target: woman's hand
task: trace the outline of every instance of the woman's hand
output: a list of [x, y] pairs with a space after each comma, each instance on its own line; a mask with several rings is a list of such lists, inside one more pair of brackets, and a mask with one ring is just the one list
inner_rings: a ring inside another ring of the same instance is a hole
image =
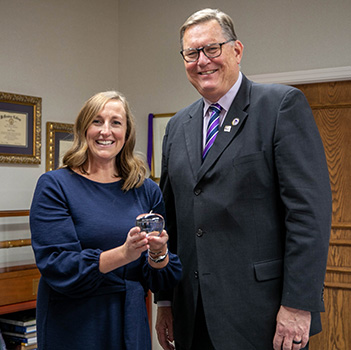
[[107, 273], [113, 270], [129, 263], [136, 260], [141, 256], [142, 252], [146, 251], [149, 248], [148, 239], [145, 232], [140, 232], [140, 227], [133, 227], [128, 233], [125, 243], [121, 246], [105, 251], [100, 254], [99, 268], [101, 273]]
[[165, 267], [168, 263], [169, 259], [167, 246], [168, 236], [167, 232], [164, 229], [160, 235], [158, 235], [158, 232], [152, 232], [148, 234], [149, 251], [148, 252], [149, 257], [148, 261], [151, 266], [158, 269]]
[[149, 247], [147, 235], [145, 232], [140, 232], [140, 228], [138, 227], [133, 227], [128, 233], [127, 238], [125, 242], [122, 247], [122, 250], [125, 257], [129, 262], [135, 261], [136, 260], [141, 256], [142, 252], [146, 251]]
[[166, 231], [164, 229], [159, 236], [159, 232], [153, 232], [149, 233], [147, 239], [148, 237], [149, 248], [151, 252], [158, 252], [162, 251], [165, 255], [166, 252], [168, 239], [169, 237]]

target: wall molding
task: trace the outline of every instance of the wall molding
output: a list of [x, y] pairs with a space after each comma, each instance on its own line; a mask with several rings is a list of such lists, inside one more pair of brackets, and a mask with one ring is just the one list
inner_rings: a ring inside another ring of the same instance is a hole
[[318, 83], [325, 82], [336, 81], [351, 80], [351, 66], [344, 67], [338, 67], [334, 68], [318, 69], [298, 71], [278, 73], [252, 75], [248, 76], [249, 79], [259, 83], [276, 83], [293, 85], [298, 84]]

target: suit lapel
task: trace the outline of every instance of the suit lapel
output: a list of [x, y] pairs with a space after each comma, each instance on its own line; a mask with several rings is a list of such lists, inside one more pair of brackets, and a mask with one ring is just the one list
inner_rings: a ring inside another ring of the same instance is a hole
[[200, 181], [204, 175], [218, 159], [222, 153], [232, 141], [237, 133], [243, 126], [245, 120], [248, 116], [245, 110], [249, 104], [249, 98], [251, 87], [251, 82], [243, 75], [243, 80], [240, 88], [229, 110], [223, 123], [212, 147], [197, 174], [197, 181]]
[[202, 164], [202, 134], [203, 112], [203, 101], [201, 98], [194, 106], [194, 107], [189, 113], [188, 118], [184, 121], [183, 126], [184, 133], [185, 137], [185, 143], [190, 163], [194, 178], [196, 178], [198, 171]]

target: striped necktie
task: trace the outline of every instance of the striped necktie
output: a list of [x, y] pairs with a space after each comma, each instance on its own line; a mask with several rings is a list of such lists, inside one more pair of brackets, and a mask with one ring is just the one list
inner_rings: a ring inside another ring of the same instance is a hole
[[211, 111], [211, 113], [210, 120], [207, 128], [206, 141], [205, 147], [203, 151], [203, 160], [206, 157], [209, 150], [213, 144], [219, 130], [219, 115], [222, 109], [220, 105], [216, 103], [217, 104], [213, 104], [209, 107]]

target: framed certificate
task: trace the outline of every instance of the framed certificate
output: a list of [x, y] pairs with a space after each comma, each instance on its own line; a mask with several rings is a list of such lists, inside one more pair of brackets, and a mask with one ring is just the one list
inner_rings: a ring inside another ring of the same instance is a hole
[[47, 139], [46, 147], [46, 171], [50, 171], [56, 169], [62, 165], [62, 159], [64, 155], [68, 150], [72, 146], [74, 137], [73, 132], [73, 124], [63, 123], [47, 122], [46, 127], [46, 141]]
[[0, 92], [0, 163], [7, 163], [40, 164], [41, 160], [41, 111], [42, 99], [39, 97], [28, 96], [9, 93], [4, 92]]

